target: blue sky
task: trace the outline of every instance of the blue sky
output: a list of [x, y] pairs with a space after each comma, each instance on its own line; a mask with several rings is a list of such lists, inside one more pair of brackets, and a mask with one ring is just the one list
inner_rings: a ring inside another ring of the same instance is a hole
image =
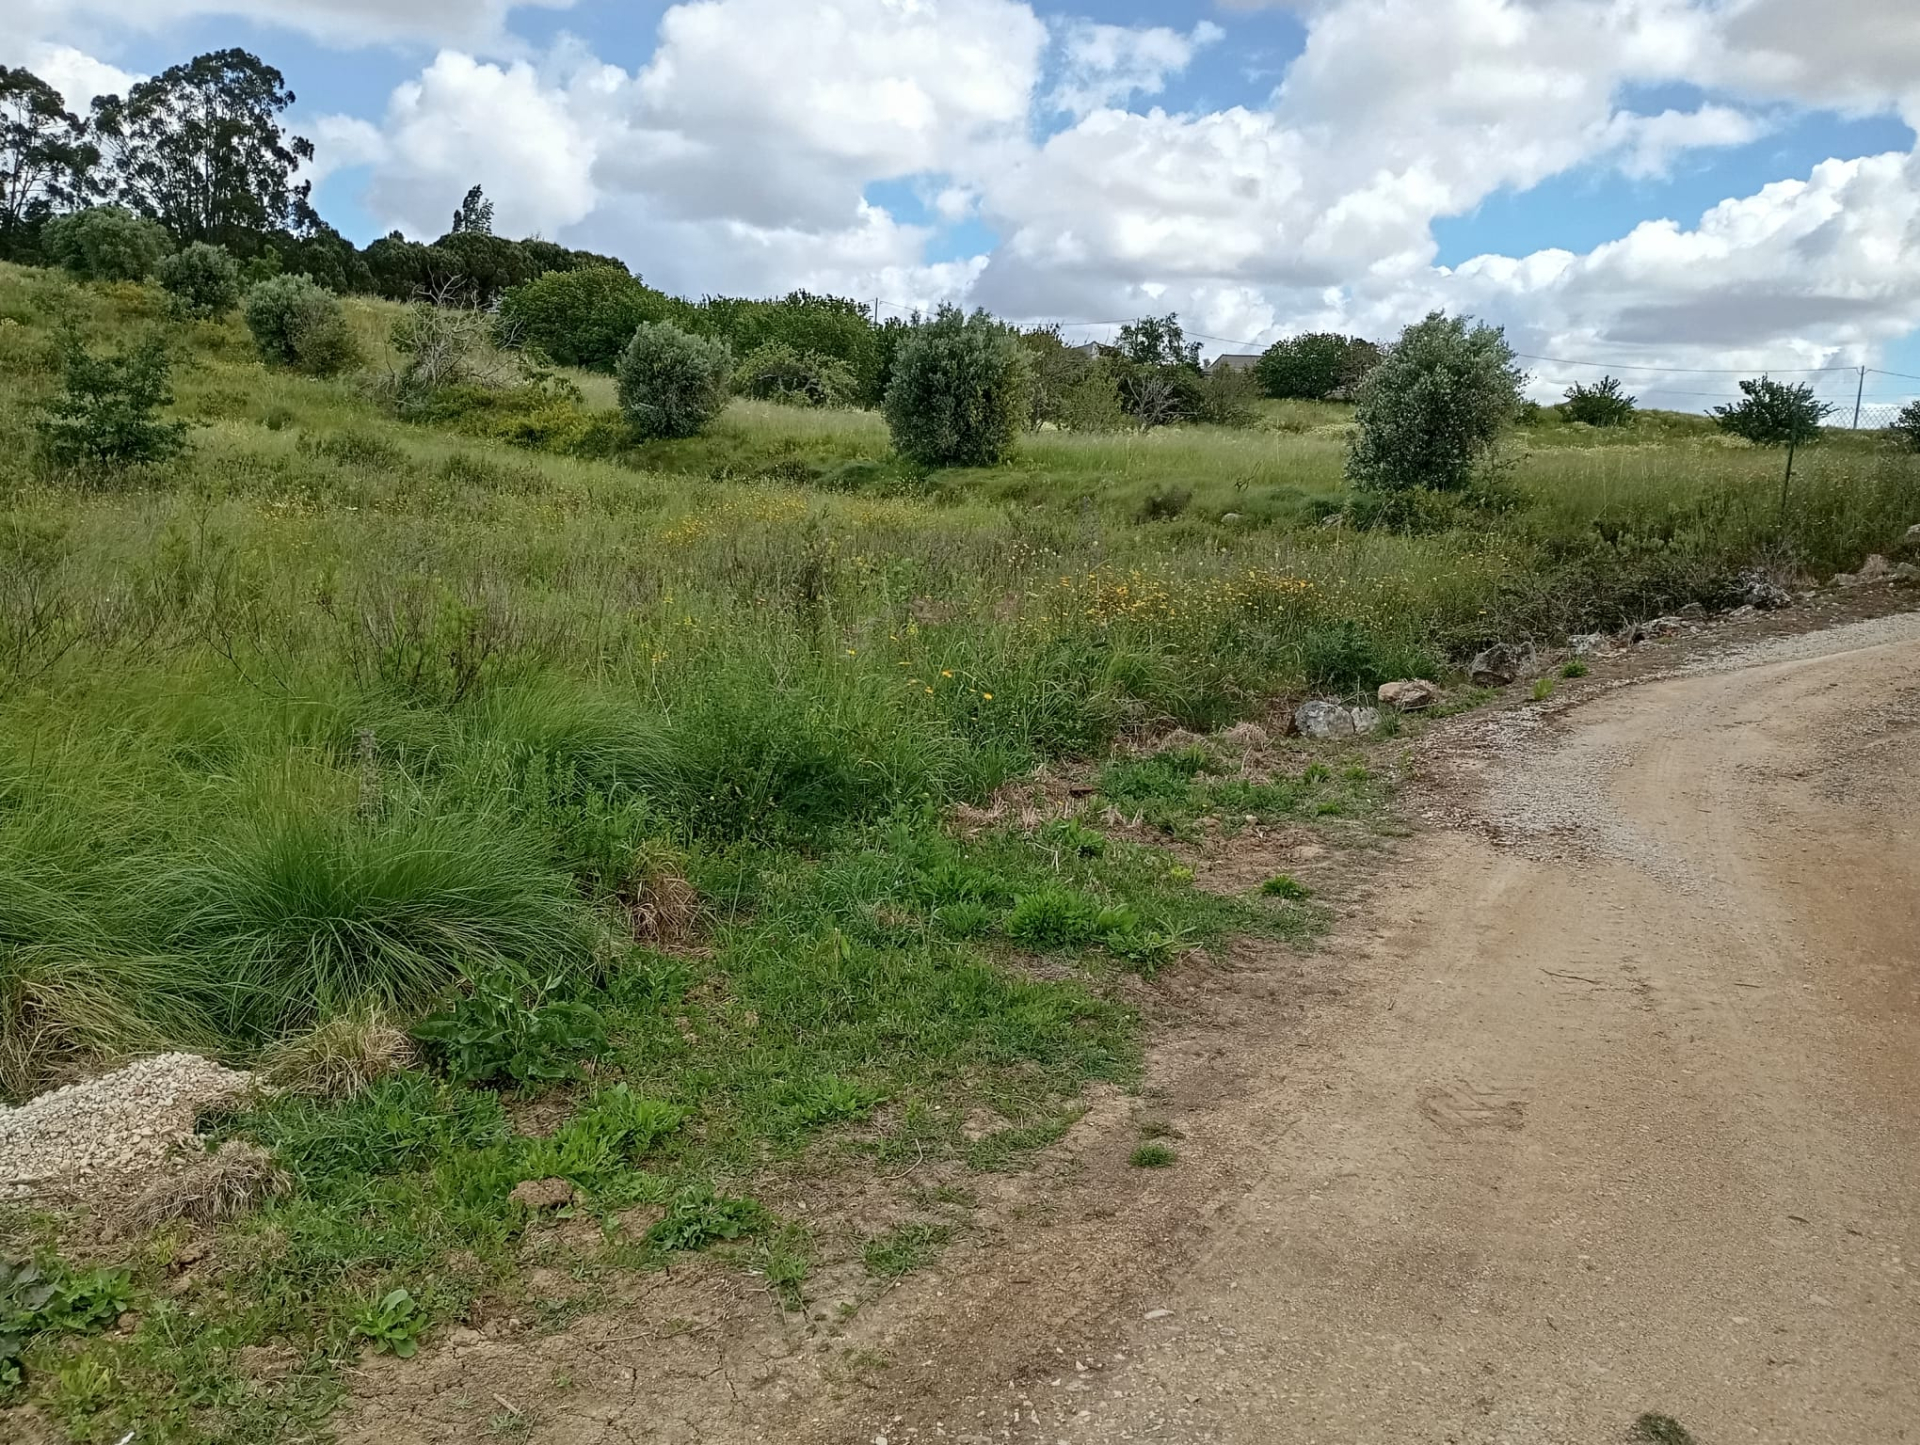
[[[251, 48], [281, 68], [300, 97], [295, 119], [321, 146], [320, 210], [350, 236], [436, 233], [468, 184], [486, 185], [504, 227], [616, 252], [656, 282], [691, 293], [814, 287], [912, 306], [956, 298], [1024, 318], [1091, 322], [1177, 308], [1196, 333], [1250, 344], [1308, 326], [1386, 334], [1435, 306], [1497, 318], [1528, 351], [1646, 366], [1871, 365], [1920, 375], [1920, 169], [1912, 123], [1920, 113], [1920, 9], [1904, 0], [1825, 0], [1817, 27], [1796, 0], [942, 0], [408, 0], [4, 0], [15, 23], [0, 52], [81, 90], [230, 44]], [[1920, 382], [1872, 378], [1870, 394], [1920, 389]]]

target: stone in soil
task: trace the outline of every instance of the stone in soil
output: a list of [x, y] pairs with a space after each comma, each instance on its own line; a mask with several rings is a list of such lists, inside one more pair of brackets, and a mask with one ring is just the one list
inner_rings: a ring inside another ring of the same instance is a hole
[[1423, 710], [1432, 706], [1440, 698], [1440, 689], [1433, 682], [1423, 679], [1406, 679], [1382, 684], [1376, 695], [1380, 704], [1404, 713]]

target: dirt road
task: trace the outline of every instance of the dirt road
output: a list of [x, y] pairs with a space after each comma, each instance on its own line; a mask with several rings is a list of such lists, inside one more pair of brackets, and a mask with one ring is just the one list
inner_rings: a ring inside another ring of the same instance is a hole
[[1082, 1373], [1034, 1397], [1019, 1439], [1234, 1442], [1243, 1445], [1619, 1441], [1643, 1411], [1675, 1417], [1703, 1443], [1920, 1441], [1920, 771], [1920, 620], [1907, 616], [1771, 644], [1732, 667], [1616, 691], [1527, 736], [1508, 714], [1452, 748], [1456, 773], [1482, 775], [1461, 829], [1418, 840], [1381, 897], [1389, 928], [1356, 963], [1352, 1028], [1258, 1103], [1285, 1120], [1241, 1203], [1094, 1385]]
[[[442, 1444], [478, 1438], [487, 1411], [537, 1445], [876, 1445], [1104, 1445], [1118, 1441], [1261, 1445], [1619, 1445], [1643, 1412], [1678, 1419], [1702, 1445], [1881, 1445], [1920, 1440], [1920, 767], [1920, 613], [1775, 639], [1674, 677], [1453, 719], [1431, 731], [1410, 796], [1417, 828], [1348, 895], [1354, 870], [1312, 841], [1243, 837], [1202, 861], [1202, 884], [1236, 892], [1279, 870], [1308, 870], [1346, 915], [1318, 954], [1248, 940], [1228, 957], [1169, 970], [1152, 988], [1161, 1029], [1143, 1098], [1107, 1091], [1032, 1174], [945, 1178], [930, 1168], [876, 1190], [964, 1186], [982, 1192], [979, 1219], [934, 1267], [874, 1297], [855, 1261], [811, 1280], [808, 1312], [788, 1314], [726, 1272], [699, 1267], [648, 1276], [615, 1308], [553, 1335], [456, 1336], [429, 1360], [365, 1364], [346, 1440]], [[1126, 1162], [1150, 1115], [1179, 1130], [1177, 1166], [1145, 1171]]]

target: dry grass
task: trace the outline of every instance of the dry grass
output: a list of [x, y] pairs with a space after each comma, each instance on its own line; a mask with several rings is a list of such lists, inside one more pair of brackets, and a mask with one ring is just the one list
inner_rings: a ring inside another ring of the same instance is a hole
[[130, 1232], [146, 1232], [170, 1221], [185, 1220], [206, 1226], [237, 1218], [268, 1199], [287, 1193], [291, 1179], [266, 1148], [238, 1140], [228, 1142], [178, 1172], [166, 1175], [153, 1184], [133, 1203], [126, 1221]]
[[279, 1043], [265, 1054], [257, 1071], [263, 1083], [274, 1090], [335, 1101], [353, 1097], [373, 1083], [413, 1064], [416, 1060], [411, 1040], [376, 1008], [367, 1006], [334, 1015], [312, 1030]]

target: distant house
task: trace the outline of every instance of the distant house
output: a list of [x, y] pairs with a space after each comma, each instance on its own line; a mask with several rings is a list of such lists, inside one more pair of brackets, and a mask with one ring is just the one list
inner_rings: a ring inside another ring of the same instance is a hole
[[1099, 343], [1091, 341], [1068, 349], [1073, 353], [1078, 354], [1091, 358], [1098, 358], [1106, 348]]
[[1260, 354], [1238, 353], [1225, 353], [1212, 360], [1209, 370], [1225, 370], [1239, 372], [1251, 371], [1261, 359]]

